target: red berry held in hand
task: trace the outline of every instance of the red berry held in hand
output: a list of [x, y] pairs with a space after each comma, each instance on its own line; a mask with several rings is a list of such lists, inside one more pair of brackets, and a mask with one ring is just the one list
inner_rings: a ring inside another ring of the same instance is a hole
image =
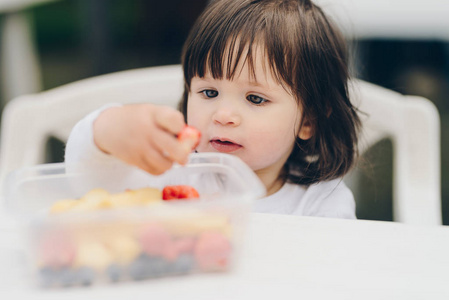
[[201, 136], [201, 132], [199, 131], [195, 128], [191, 126], [186, 125], [181, 131], [178, 135], [177, 137], [180, 142], [184, 143], [189, 146], [192, 150], [196, 148], [198, 145], [200, 141]]

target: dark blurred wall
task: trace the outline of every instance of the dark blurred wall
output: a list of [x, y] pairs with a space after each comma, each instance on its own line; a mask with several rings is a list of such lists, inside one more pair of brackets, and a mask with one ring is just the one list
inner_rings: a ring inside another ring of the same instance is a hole
[[[163, 1], [155, 0], [64, 0], [33, 8], [29, 12], [33, 17], [35, 37], [41, 65], [45, 90], [82, 79], [103, 74], [130, 69], [161, 65], [180, 63], [181, 49], [191, 27], [198, 16], [207, 4], [207, 0], [184, 1], [180, 0]], [[54, 138], [50, 138], [47, 145], [47, 162], [58, 162], [63, 161], [64, 153], [64, 143]]]
[[181, 0], [164, 1], [154, 0], [64, 0], [37, 7], [33, 9], [36, 39], [43, 69], [44, 88], [48, 89], [66, 83], [84, 78], [127, 69], [169, 64], [176, 64], [180, 62], [181, 47], [191, 27], [198, 16], [206, 6], [208, 0], [198, 0], [186, 2]]

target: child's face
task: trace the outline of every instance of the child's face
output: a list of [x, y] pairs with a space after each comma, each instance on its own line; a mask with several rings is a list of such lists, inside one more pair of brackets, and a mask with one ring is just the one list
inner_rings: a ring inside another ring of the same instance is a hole
[[301, 111], [294, 97], [283, 88], [272, 76], [267, 64], [262, 56], [256, 53], [255, 66], [255, 73], [257, 81], [252, 77], [249, 69], [246, 64], [238, 67], [235, 77], [231, 81], [225, 78], [221, 80], [215, 79], [208, 73], [204, 78], [194, 77], [191, 82], [191, 90], [188, 98], [187, 115], [188, 124], [198, 128], [202, 133], [201, 141], [197, 148], [197, 152], [216, 152], [229, 153], [239, 157], [251, 167], [256, 172], [270, 173], [274, 176], [278, 176], [293, 148], [296, 136], [307, 137], [298, 133]]

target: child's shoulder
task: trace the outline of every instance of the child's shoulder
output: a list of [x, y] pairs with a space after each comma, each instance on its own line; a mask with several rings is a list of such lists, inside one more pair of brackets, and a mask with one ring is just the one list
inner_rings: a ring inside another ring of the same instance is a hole
[[306, 214], [316, 216], [346, 218], [355, 219], [355, 202], [354, 197], [350, 189], [346, 185], [343, 180], [340, 178], [327, 181], [324, 181], [308, 186], [307, 190], [304, 196]]

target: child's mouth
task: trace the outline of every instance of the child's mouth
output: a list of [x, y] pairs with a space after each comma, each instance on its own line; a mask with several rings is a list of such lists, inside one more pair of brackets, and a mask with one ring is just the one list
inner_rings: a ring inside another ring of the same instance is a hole
[[238, 150], [243, 147], [242, 146], [238, 144], [228, 140], [212, 139], [210, 142], [211, 146], [216, 150], [220, 152], [227, 153], [233, 152]]

